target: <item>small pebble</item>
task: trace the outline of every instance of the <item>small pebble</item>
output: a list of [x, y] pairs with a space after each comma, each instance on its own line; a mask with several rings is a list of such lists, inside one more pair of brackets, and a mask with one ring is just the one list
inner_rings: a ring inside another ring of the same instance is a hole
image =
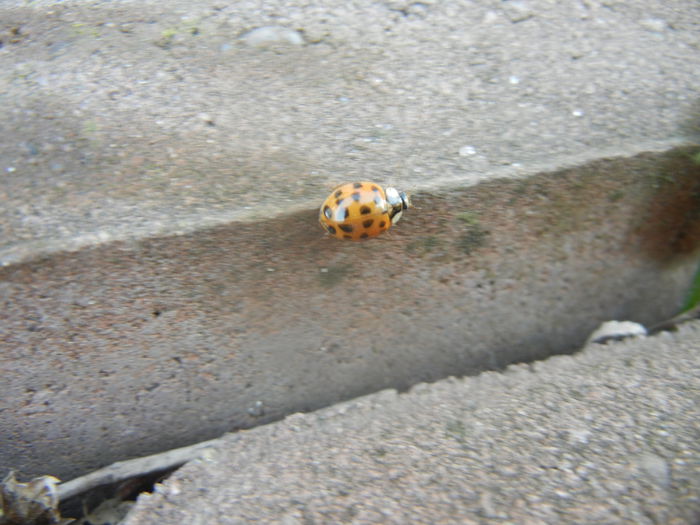
[[244, 34], [240, 39], [246, 44], [253, 47], [264, 47], [278, 44], [301, 45], [305, 42], [299, 32], [282, 26], [264, 26], [252, 30]]
[[627, 321], [609, 321], [601, 324], [599, 328], [592, 333], [588, 340], [588, 343], [595, 343], [604, 344], [610, 341], [618, 341], [630, 337], [647, 336], [647, 329], [642, 325], [638, 323]]
[[668, 486], [670, 481], [669, 468], [665, 459], [655, 454], [647, 453], [638, 458], [637, 463], [641, 470], [649, 476], [649, 478], [662, 486]]
[[264, 406], [262, 401], [256, 401], [253, 405], [247, 409], [248, 414], [254, 417], [259, 417], [263, 415], [264, 415]]
[[660, 32], [664, 31], [668, 26], [665, 20], [657, 18], [646, 18], [648, 19], [641, 20], [640, 23], [641, 26], [651, 31]]

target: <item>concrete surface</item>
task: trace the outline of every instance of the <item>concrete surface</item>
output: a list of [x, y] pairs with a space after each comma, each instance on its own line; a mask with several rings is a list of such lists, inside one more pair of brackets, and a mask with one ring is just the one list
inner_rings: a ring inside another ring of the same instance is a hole
[[700, 522], [700, 321], [672, 333], [604, 345], [593, 344], [575, 356], [561, 356], [528, 365], [513, 365], [502, 373], [487, 372], [479, 376], [418, 385], [405, 394], [384, 391], [312, 413], [291, 415], [283, 421], [227, 436], [203, 458], [185, 465], [149, 495], [143, 494], [122, 525], [274, 523], [462, 523], [692, 524]]
[[[412, 190], [457, 185], [461, 187], [498, 176], [517, 176], [579, 164], [592, 159], [666, 149], [698, 134], [700, 69], [697, 24], [700, 5], [692, 0], [593, 0], [559, 3], [544, 0], [433, 2], [390, 0], [356, 4], [335, 0], [317, 6], [303, 1], [242, 1], [229, 4], [216, 1], [31, 2], [6, 0], [0, 4], [0, 170], [2, 174], [0, 217], [0, 259], [5, 265], [38, 255], [112, 240], [188, 231], [207, 225], [272, 216], [317, 205], [329, 188], [346, 180], [370, 178]], [[298, 33], [304, 43], [295, 45], [282, 35], [280, 45], [251, 47], [250, 30], [272, 26]]]
[[[114, 461], [191, 443], [388, 387], [405, 389], [418, 382], [471, 373], [574, 349], [600, 321], [619, 317], [650, 324], [676, 312], [696, 264], [699, 243], [697, 141], [700, 68], [696, 2], [582, 2], [573, 6], [540, 1], [484, 2], [378, 2], [362, 6], [347, 3], [203, 2], [3, 2], [0, 6], [0, 200], [0, 300], [0, 367], [4, 373], [0, 417], [0, 470], [19, 469], [21, 477], [51, 473], [65, 480]], [[369, 178], [413, 191], [416, 208], [386, 237], [352, 247], [325, 237], [316, 223], [316, 208], [333, 184], [353, 178]]]
[[676, 313], [697, 264], [700, 167], [690, 163], [687, 149], [660, 155], [600, 162], [574, 170], [517, 181], [486, 183], [470, 189], [414, 196], [418, 209], [384, 237], [362, 244], [342, 242], [322, 234], [314, 210], [245, 225], [238, 223], [174, 237], [110, 244], [0, 268], [3, 327], [0, 366], [5, 372], [0, 420], [0, 464], [28, 476], [49, 473], [65, 480], [116, 461], [213, 438], [227, 431], [272, 421], [292, 412], [310, 410], [385, 388], [405, 389], [418, 382], [466, 374], [576, 349], [602, 320], [629, 319], [649, 325]]

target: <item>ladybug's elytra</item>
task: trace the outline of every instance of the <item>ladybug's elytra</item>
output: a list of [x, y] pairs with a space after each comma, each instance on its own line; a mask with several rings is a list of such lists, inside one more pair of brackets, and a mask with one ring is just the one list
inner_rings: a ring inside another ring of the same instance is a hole
[[400, 219], [403, 211], [412, 205], [405, 192], [400, 192], [391, 187], [383, 188], [378, 184], [371, 182], [363, 181], [359, 182], [346, 183], [335, 188], [321, 206], [319, 220], [324, 229], [332, 235], [340, 239], [359, 240], [377, 236], [388, 229]]

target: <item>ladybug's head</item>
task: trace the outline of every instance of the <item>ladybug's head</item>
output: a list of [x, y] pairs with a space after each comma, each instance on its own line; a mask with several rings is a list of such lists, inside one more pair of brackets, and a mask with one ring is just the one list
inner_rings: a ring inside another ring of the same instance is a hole
[[411, 206], [410, 200], [408, 196], [404, 191], [400, 192], [392, 187], [387, 187], [385, 190], [386, 199], [390, 206], [389, 215], [393, 224], [399, 221], [402, 215], [403, 211]]

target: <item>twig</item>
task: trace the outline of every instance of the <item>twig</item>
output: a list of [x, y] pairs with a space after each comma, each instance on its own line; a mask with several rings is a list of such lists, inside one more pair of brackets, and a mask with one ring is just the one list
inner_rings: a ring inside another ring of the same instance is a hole
[[173, 468], [199, 457], [205, 449], [212, 447], [221, 440], [216, 439], [144, 457], [117, 462], [88, 474], [64, 483], [60, 483], [57, 487], [58, 499], [62, 501], [92, 489], [99, 486], [119, 482], [131, 478]]

